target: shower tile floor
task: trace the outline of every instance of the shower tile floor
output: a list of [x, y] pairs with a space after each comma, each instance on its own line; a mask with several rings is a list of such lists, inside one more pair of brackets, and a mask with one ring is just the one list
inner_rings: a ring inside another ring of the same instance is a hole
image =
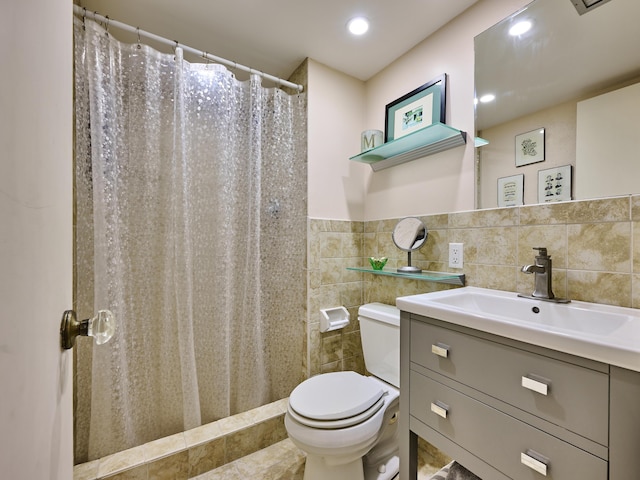
[[[305, 456], [290, 440], [286, 439], [271, 446], [218, 468], [192, 478], [192, 480], [244, 480], [248, 479], [257, 480], [303, 480]], [[440, 467], [429, 465], [425, 459], [421, 457], [419, 463], [418, 480], [425, 480], [438, 471]]]

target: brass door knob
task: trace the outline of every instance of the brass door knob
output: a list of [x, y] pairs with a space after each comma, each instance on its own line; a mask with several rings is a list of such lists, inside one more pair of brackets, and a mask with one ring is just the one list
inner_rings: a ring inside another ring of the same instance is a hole
[[110, 340], [114, 334], [116, 329], [116, 324], [115, 317], [111, 311], [107, 310], [100, 310], [95, 317], [77, 322], [77, 317], [75, 311], [71, 310], [67, 310], [63, 314], [60, 331], [61, 337], [61, 345], [63, 349], [69, 349], [73, 347], [77, 336], [90, 336], [94, 338], [97, 345], [103, 344]]

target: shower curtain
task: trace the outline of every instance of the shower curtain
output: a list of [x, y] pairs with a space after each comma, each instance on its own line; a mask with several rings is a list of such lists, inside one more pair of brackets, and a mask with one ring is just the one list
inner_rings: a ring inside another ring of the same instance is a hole
[[92, 20], [75, 21], [76, 180], [76, 307], [84, 319], [103, 307], [113, 311], [119, 324], [113, 340], [100, 347], [78, 340], [76, 384], [76, 462], [91, 460], [285, 397], [301, 379], [305, 287], [306, 223], [306, 104], [304, 94], [289, 95], [279, 89], [262, 87], [256, 75], [243, 83], [221, 65], [188, 63], [178, 47], [173, 54], [162, 54], [145, 45], [121, 43]]

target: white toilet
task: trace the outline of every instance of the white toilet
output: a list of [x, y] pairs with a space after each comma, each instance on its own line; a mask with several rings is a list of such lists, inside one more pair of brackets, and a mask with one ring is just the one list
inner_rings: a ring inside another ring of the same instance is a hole
[[321, 374], [304, 381], [292, 391], [285, 417], [285, 427], [292, 442], [307, 454], [304, 480], [392, 480], [399, 472], [397, 420], [399, 411], [399, 374], [400, 312], [396, 307], [379, 303], [370, 303], [359, 308], [360, 330], [366, 368], [373, 376], [366, 377], [352, 371]]

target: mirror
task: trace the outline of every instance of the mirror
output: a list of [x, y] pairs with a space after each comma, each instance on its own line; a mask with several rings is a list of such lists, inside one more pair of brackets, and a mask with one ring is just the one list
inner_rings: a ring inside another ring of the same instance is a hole
[[398, 221], [392, 233], [392, 238], [394, 243], [399, 249], [408, 253], [408, 264], [397, 269], [398, 272], [411, 273], [419, 273], [423, 270], [419, 268], [411, 265], [411, 258], [412, 252], [421, 248], [427, 240], [428, 233], [426, 228], [422, 221], [415, 217], [406, 217]]
[[[636, 25], [640, 14], [640, 2], [636, 0], [610, 0], [580, 16], [571, 0], [535, 0], [524, 8], [479, 35], [475, 39], [475, 86], [477, 99], [487, 94], [495, 94], [495, 100], [487, 103], [478, 102], [476, 109], [476, 134], [490, 143], [477, 149], [477, 208], [492, 208], [497, 206], [498, 179], [524, 174], [523, 204], [540, 203], [538, 181], [541, 170], [571, 165], [573, 169], [573, 198], [581, 199], [635, 193], [627, 178], [637, 176], [629, 171], [629, 164], [621, 166], [616, 162], [635, 157], [610, 144], [624, 142], [625, 133], [605, 116], [616, 118], [623, 127], [634, 125], [636, 132], [640, 118], [633, 113], [610, 111], [599, 115], [595, 136], [582, 131], [581, 118], [587, 118], [580, 107], [607, 92], [619, 92], [640, 81], [640, 28]], [[545, 129], [544, 160], [516, 168], [516, 136], [541, 128]], [[591, 144], [584, 146], [583, 141], [590, 138], [598, 141], [607, 154], [605, 159], [600, 155], [595, 161], [600, 169], [606, 168], [606, 175], [582, 165], [585, 161], [583, 153], [593, 149]], [[612, 189], [604, 192], [582, 188], [589, 178], [608, 177], [617, 172], [623, 178], [611, 179]], [[527, 32], [512, 37], [507, 31], [521, 20], [529, 20], [533, 27]]]

